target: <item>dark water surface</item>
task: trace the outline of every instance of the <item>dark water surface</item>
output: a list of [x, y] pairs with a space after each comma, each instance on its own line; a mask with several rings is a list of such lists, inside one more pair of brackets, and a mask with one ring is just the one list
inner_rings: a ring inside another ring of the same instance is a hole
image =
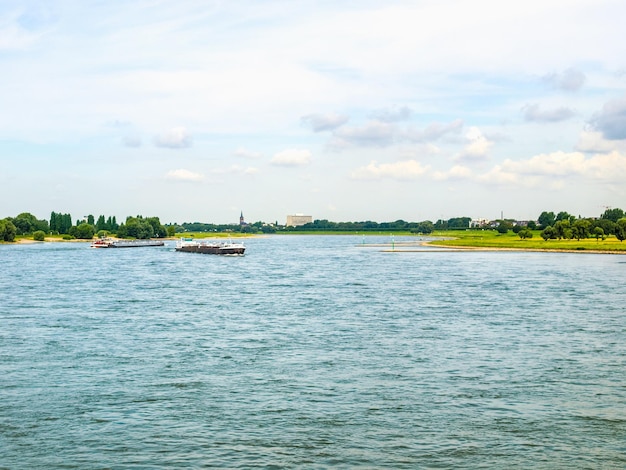
[[248, 240], [245, 257], [224, 257], [174, 252], [173, 247], [95, 250], [82, 243], [65, 243], [0, 246], [0, 469], [61, 468], [132, 468], [626, 468], [626, 256], [613, 255], [489, 252], [448, 252], [386, 253], [360, 245], [360, 236], [274, 236]]

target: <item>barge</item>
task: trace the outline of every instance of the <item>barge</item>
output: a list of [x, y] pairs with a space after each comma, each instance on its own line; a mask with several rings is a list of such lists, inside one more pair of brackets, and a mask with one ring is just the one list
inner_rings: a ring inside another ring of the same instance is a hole
[[175, 250], [181, 252], [185, 252], [205, 254], [228, 255], [244, 255], [245, 247], [243, 243], [205, 241], [201, 241], [188, 238], [181, 238], [177, 243]]
[[158, 240], [146, 239], [148, 240], [125, 240], [119, 239], [102, 238], [92, 242], [91, 247], [94, 248], [122, 248], [143, 247], [164, 246], [164, 241]]

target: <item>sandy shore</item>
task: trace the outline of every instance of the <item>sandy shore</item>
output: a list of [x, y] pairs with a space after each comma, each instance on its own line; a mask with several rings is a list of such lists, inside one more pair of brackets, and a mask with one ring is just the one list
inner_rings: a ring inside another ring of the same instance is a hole
[[454, 246], [440, 245], [427, 242], [423, 242], [422, 245], [430, 247], [435, 247], [445, 251], [489, 251], [494, 252], [498, 251], [521, 252], [538, 252], [561, 253], [597, 254], [613, 254], [626, 255], [626, 251], [614, 250], [600, 250], [586, 249], [578, 250], [574, 249], [540, 248], [520, 248], [498, 247], [483, 247], [461, 246]]

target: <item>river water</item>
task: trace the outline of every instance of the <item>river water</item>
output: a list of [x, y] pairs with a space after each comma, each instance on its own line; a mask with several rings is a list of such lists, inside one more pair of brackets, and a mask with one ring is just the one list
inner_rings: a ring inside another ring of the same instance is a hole
[[394, 239], [395, 253], [362, 243], [390, 243], [390, 237], [330, 236], [272, 236], [246, 240], [247, 252], [242, 258], [174, 252], [171, 241], [165, 247], [95, 250], [83, 243], [54, 243], [0, 246], [0, 469], [292, 468], [626, 468], [626, 257], [617, 255], [491, 252], [445, 252], [430, 250], [402, 252], [401, 238]]

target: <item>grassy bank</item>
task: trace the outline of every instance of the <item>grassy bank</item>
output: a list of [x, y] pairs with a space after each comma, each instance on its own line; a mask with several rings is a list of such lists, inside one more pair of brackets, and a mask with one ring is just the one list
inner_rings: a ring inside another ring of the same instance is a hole
[[608, 237], [604, 240], [589, 239], [575, 240], [552, 240], [544, 241], [541, 237], [539, 231], [533, 231], [533, 238], [521, 240], [518, 235], [511, 232], [504, 234], [500, 234], [496, 231], [487, 230], [483, 231], [469, 230], [465, 231], [444, 231], [434, 232], [432, 236], [450, 238], [430, 243], [439, 246], [471, 248], [533, 250], [591, 251], [610, 252], [621, 252], [626, 254], [626, 242], [621, 242], [613, 236]]

